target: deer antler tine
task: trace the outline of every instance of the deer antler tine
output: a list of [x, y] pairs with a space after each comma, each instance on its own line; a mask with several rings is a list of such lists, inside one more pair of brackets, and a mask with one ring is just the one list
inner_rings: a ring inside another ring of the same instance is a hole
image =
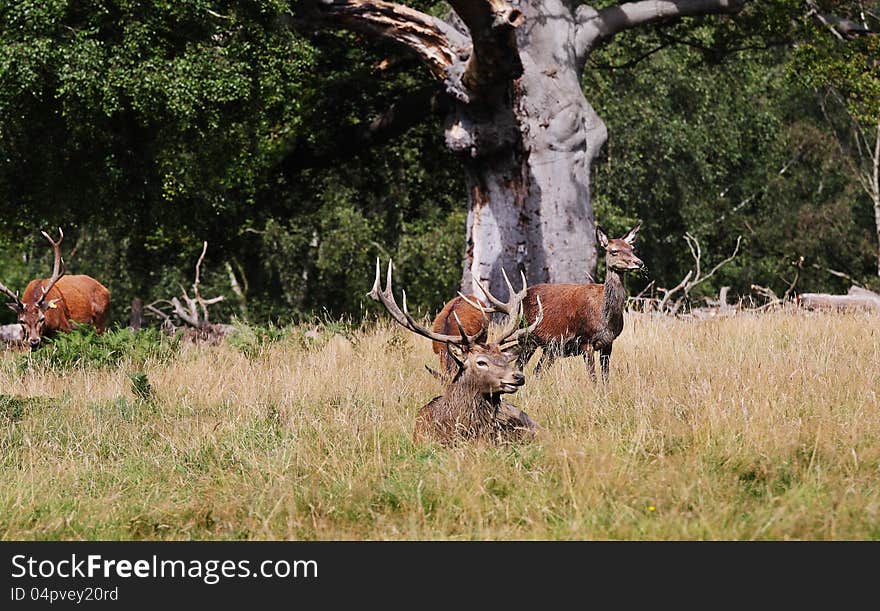
[[385, 287], [386, 292], [390, 292], [392, 284], [392, 261], [390, 258], [387, 269], [386, 284], [386, 289]]
[[465, 330], [461, 321], [456, 311], [452, 313], [456, 321], [460, 335], [462, 339], [462, 343], [466, 345], [470, 345], [471, 341]]
[[0, 292], [4, 293], [9, 297], [14, 300], [15, 304], [21, 305], [21, 301], [18, 295], [13, 291], [9, 289], [2, 284], [0, 284]]
[[437, 333], [425, 327], [414, 319], [408, 310], [405, 291], [402, 290], [403, 310], [398, 305], [394, 297], [392, 282], [392, 261], [388, 265], [386, 285], [385, 290], [380, 290], [381, 278], [381, 265], [377, 260], [377, 274], [373, 288], [367, 295], [373, 299], [381, 303], [396, 322], [414, 333], [438, 342], [461, 344], [470, 344], [476, 339], [465, 335], [455, 336]]
[[381, 267], [379, 258], [377, 256], [376, 263], [376, 274], [373, 286], [370, 292], [367, 293], [367, 296], [369, 296], [375, 300], [378, 300], [378, 296], [381, 289], [380, 283], [381, 277]]
[[476, 309], [479, 309], [485, 318], [487, 313], [493, 313], [497, 311], [494, 307], [488, 309], [483, 305], [481, 301], [474, 302], [461, 292], [459, 291], [456, 293], [467, 303]]
[[66, 267], [61, 254], [60, 246], [64, 236], [63, 231], [59, 226], [59, 239], [55, 241], [44, 231], [40, 232], [52, 246], [54, 253], [54, 261], [52, 275], [49, 279], [46, 285], [41, 285], [42, 291], [41, 295], [37, 301], [37, 304], [42, 304], [45, 298], [60, 278], [64, 276], [66, 272]]
[[59, 238], [57, 242], [53, 240], [45, 230], [41, 230], [41, 234], [54, 246], [60, 244], [63, 240], [64, 236], [62, 228], [58, 226], [59, 234]]
[[513, 296], [516, 292], [513, 287], [506, 273], [506, 271], [502, 266], [502, 275], [503, 277], [509, 292], [509, 296]]
[[459, 291], [458, 294], [464, 301], [473, 307], [479, 309], [481, 316], [481, 323], [482, 327], [488, 330], [489, 326], [489, 320], [488, 313], [493, 313], [498, 312], [497, 308], [493, 307], [487, 310], [484, 306], [481, 300], [477, 300], [476, 303], [472, 302], [469, 298]]
[[527, 284], [526, 277], [524, 271], [520, 270], [520, 274], [522, 282], [522, 291], [526, 291], [527, 289]]
[[525, 317], [525, 309], [523, 302], [527, 294], [527, 284], [526, 284], [524, 275], [521, 271], [521, 276], [524, 282], [523, 289], [519, 292], [515, 292], [504, 270], [502, 271], [510, 293], [508, 300], [503, 309], [508, 315], [507, 322], [500, 338], [497, 343], [501, 344], [515, 341], [524, 335], [532, 332], [543, 319], [543, 306], [541, 302], [540, 297], [536, 295], [538, 310], [537, 318], [531, 324], [527, 324], [526, 328], [520, 328], [520, 320]]
[[485, 285], [484, 285], [475, 277], [473, 280], [484, 294], [493, 306], [492, 312], [502, 312], [507, 311], [499, 308], [503, 308], [505, 304], [490, 292]]

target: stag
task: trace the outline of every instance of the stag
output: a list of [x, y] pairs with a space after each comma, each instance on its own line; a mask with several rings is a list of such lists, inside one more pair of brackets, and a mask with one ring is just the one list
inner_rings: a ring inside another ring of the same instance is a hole
[[534, 330], [541, 319], [540, 305], [536, 323], [521, 329], [522, 301], [526, 293], [525, 278], [522, 291], [515, 292], [509, 282], [510, 297], [507, 302], [494, 301], [494, 310], [507, 314], [507, 322], [497, 341], [488, 344], [478, 341], [486, 322], [477, 333], [469, 335], [462, 327], [461, 322], [456, 316], [458, 329], [458, 334], [444, 334], [433, 331], [415, 321], [408, 311], [404, 291], [402, 310], [397, 304], [392, 291], [392, 264], [389, 260], [385, 289], [381, 290], [381, 269], [377, 259], [376, 275], [373, 287], [368, 296], [382, 304], [396, 322], [416, 334], [446, 345], [450, 359], [457, 365], [457, 371], [447, 384], [444, 394], [433, 399], [419, 410], [413, 433], [414, 443], [431, 439], [447, 445], [457, 440], [483, 439], [498, 443], [530, 440], [536, 436], [539, 427], [525, 412], [502, 399], [502, 395], [515, 393], [525, 382], [525, 376], [515, 365], [516, 357], [505, 350], [507, 346], [516, 344], [520, 338]]
[[539, 346], [544, 349], [535, 369], [536, 375], [544, 365], [548, 366], [558, 357], [582, 355], [591, 378], [596, 381], [594, 352], [599, 351], [603, 382], [608, 380], [613, 341], [622, 333], [624, 322], [623, 313], [627, 298], [623, 277], [623, 273], [644, 270], [644, 263], [634, 254], [634, 243], [641, 226], [640, 222], [620, 239], [610, 239], [602, 227], [596, 226], [597, 243], [604, 249], [606, 257], [606, 274], [604, 284], [590, 283], [582, 284], [545, 283], [531, 286], [523, 305], [528, 320], [535, 320], [540, 309], [543, 313], [543, 321], [520, 344], [519, 367], [523, 369]]
[[22, 326], [24, 337], [32, 350], [40, 347], [43, 336], [59, 331], [66, 332], [71, 331], [71, 322], [92, 324], [100, 334], [105, 330], [105, 319], [109, 304], [110, 294], [104, 286], [92, 277], [85, 275], [67, 275], [60, 247], [64, 237], [63, 231], [59, 227], [59, 237], [56, 242], [44, 231], [40, 232], [50, 243], [54, 252], [54, 264], [51, 278], [32, 280], [26, 287], [21, 298], [15, 292], [0, 284], [0, 291], [14, 300], [7, 304], [17, 315], [17, 322]]

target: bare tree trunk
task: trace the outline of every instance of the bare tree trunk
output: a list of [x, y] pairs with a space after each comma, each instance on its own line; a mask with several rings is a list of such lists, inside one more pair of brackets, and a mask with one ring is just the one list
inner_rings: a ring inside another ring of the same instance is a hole
[[142, 328], [143, 322], [143, 302], [138, 296], [132, 299], [130, 311], [130, 319], [129, 328], [133, 331], [138, 332]]
[[[557, 0], [448, 0], [454, 11], [446, 21], [385, 0], [312, 0], [317, 18], [400, 44], [418, 57], [443, 87], [450, 110], [445, 122], [446, 144], [463, 159], [469, 194], [466, 248], [461, 288], [464, 293], [478, 293], [474, 277], [487, 281], [492, 292], [506, 293], [500, 270], [523, 270], [529, 282], [582, 282], [595, 271], [597, 257], [592, 203], [590, 197], [590, 164], [606, 139], [606, 128], [582, 94], [580, 78], [589, 53], [622, 31], [652, 23], [670, 23], [678, 17], [739, 12], [745, 0], [638, 0], [596, 10], [589, 5]], [[368, 141], [381, 141], [380, 128], [399, 129], [397, 122], [390, 121], [371, 128]]]
[[[590, 198], [590, 162], [607, 138], [605, 126], [582, 94], [579, 67], [572, 53], [564, 64], [565, 48], [571, 46], [575, 27], [573, 15], [560, 2], [520, 3], [530, 28], [518, 30], [523, 58], [523, 74], [512, 89], [505, 115], [497, 110], [487, 113], [491, 126], [474, 119], [468, 107], [459, 105], [447, 119], [446, 142], [452, 150], [463, 153], [469, 194], [466, 250], [461, 291], [478, 294], [473, 277], [489, 282], [490, 290], [505, 291], [501, 271], [524, 271], [530, 284], [545, 282], [582, 282], [594, 274], [597, 260], [593, 211]], [[483, 136], [507, 121], [515, 128], [491, 140]], [[542, 19], [544, 13], [558, 16], [553, 20]], [[498, 150], [492, 149], [508, 140], [510, 144]], [[570, 31], [570, 37], [560, 36], [559, 31]]]

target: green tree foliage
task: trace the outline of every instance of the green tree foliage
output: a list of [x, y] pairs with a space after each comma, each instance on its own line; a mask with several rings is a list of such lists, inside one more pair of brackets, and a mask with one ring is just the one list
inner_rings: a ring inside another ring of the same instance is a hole
[[[63, 226], [69, 272], [92, 274], [112, 290], [112, 321], [125, 322], [130, 298], [166, 299], [190, 284], [203, 239], [210, 243], [203, 267], [203, 292], [228, 296], [211, 311], [215, 322], [241, 313], [229, 274], [246, 294], [248, 315], [255, 321], [291, 322], [315, 315], [361, 317], [376, 257], [393, 258], [414, 307], [432, 313], [456, 293], [464, 244], [466, 193], [458, 161], [444, 150], [440, 125], [427, 100], [415, 127], [370, 147], [361, 147], [360, 134], [396, 101], [423, 95], [431, 83], [417, 63], [393, 48], [347, 33], [298, 29], [289, 1], [186, 0], [143, 3], [127, 1], [25, 0], [0, 4], [0, 278], [14, 289], [51, 270], [51, 252], [38, 230]], [[836, 290], [845, 286], [824, 267], [868, 278], [873, 264], [870, 212], [856, 196], [853, 177], [830, 144], [833, 134], [823, 123], [814, 91], [831, 82], [864, 118], [876, 117], [876, 36], [845, 45], [824, 34], [799, 1], [752, 3], [743, 15], [632, 32], [592, 57], [583, 86], [609, 127], [609, 140], [595, 169], [597, 219], [615, 233], [639, 217], [646, 221], [640, 245], [657, 286], [673, 286], [692, 265], [682, 235], [686, 230], [700, 238], [708, 264], [729, 254], [738, 235], [744, 235], [744, 253], [702, 289], [707, 295], [725, 284], [746, 295], [752, 282], [784, 290], [796, 255], [807, 257], [802, 288]], [[437, 14], [447, 9], [443, 3], [423, 2], [414, 5]]]
[[[0, 199], [4, 210], [2, 273], [7, 283], [20, 288], [30, 278], [47, 273], [50, 256], [38, 229], [61, 225], [66, 231], [65, 253], [71, 272], [95, 275], [112, 290], [115, 319], [124, 319], [129, 299], [137, 294], [148, 301], [173, 295], [190, 283], [202, 240], [210, 242], [204, 269], [206, 289], [230, 294], [229, 268], [248, 291], [250, 311], [259, 318], [289, 318], [323, 310], [336, 314], [358, 310], [379, 245], [396, 256], [399, 242], [420, 249], [411, 231], [457, 218], [464, 226], [456, 207], [462, 189], [434, 131], [415, 130], [393, 144], [344, 161], [311, 168], [309, 158], [293, 177], [276, 170], [281, 158], [302, 147], [309, 153], [335, 144], [335, 135], [385, 109], [391, 89], [403, 90], [418, 83], [418, 71], [406, 63], [380, 76], [377, 67], [386, 57], [382, 49], [366, 50], [333, 34], [310, 41], [290, 31], [287, 2], [95, 2], [25, 0], [0, 7]], [[433, 274], [450, 288], [457, 271]], [[464, 247], [460, 240], [439, 242], [454, 251]], [[230, 299], [225, 313], [236, 311]], [[439, 253], [446, 262], [456, 255]]]
[[[620, 47], [609, 47], [593, 58], [595, 70], [588, 70], [585, 85], [609, 127], [609, 140], [595, 167], [596, 213], [614, 232], [623, 231], [637, 217], [645, 220], [641, 251], [658, 286], [672, 288], [694, 264], [683, 237], [687, 231], [701, 240], [704, 268], [732, 253], [738, 235], [743, 235], [743, 252], [696, 292], [695, 296], [716, 295], [721, 286], [731, 286], [734, 293], [749, 295], [751, 283], [767, 286], [781, 294], [795, 277], [793, 262], [803, 255], [806, 263], [797, 285], [798, 290], [846, 290], [849, 283], [826, 270], [843, 271], [859, 279], [870, 279], [876, 266], [871, 210], [859, 193], [856, 179], [834, 142], [834, 134], [824, 123], [819, 99], [811, 83], [805, 83], [792, 63], [791, 42], [802, 38], [805, 30], [812, 36], [812, 21], [805, 16], [796, 24], [777, 19], [775, 28], [761, 30], [761, 36], [730, 36], [725, 27], [685, 24], [659, 34], [655, 32], [633, 33]], [[779, 16], [787, 13], [783, 2], [774, 8]]]

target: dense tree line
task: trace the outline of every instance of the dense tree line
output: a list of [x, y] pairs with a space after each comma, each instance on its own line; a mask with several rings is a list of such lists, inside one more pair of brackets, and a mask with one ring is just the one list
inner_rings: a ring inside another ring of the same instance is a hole
[[[460, 161], [445, 150], [430, 103], [407, 130], [372, 130], [389, 111], [412, 112], [404, 105], [424, 95], [430, 79], [417, 61], [359, 35], [330, 29], [309, 30], [298, 23], [298, 6], [281, 0], [168, 2], [25, 0], [0, 7], [0, 278], [15, 289], [50, 269], [51, 255], [38, 230], [63, 226], [69, 270], [98, 277], [113, 293], [112, 320], [124, 321], [132, 296], [149, 301], [169, 297], [189, 282], [204, 239], [210, 244], [204, 266], [206, 291], [228, 295], [214, 316], [246, 315], [253, 321], [289, 321], [322, 314], [361, 317], [375, 256], [394, 257], [401, 281], [425, 308], [436, 309], [456, 292], [461, 276], [467, 194]], [[700, 290], [714, 295], [723, 284], [746, 296], [752, 283], [783, 289], [792, 277], [792, 260], [805, 256], [800, 288], [837, 291], [849, 282], [827, 270], [842, 272], [876, 287], [878, 246], [872, 203], [859, 184], [857, 151], [845, 134], [854, 121], [869, 129], [878, 120], [878, 36], [857, 36], [843, 44], [799, 2], [777, 2], [762, 18], [765, 28], [726, 16], [634, 32], [593, 54], [582, 85], [608, 126], [609, 138], [591, 169], [597, 220], [614, 233], [643, 218], [641, 257], [649, 264], [649, 279], [635, 279], [632, 288], [675, 285], [693, 263], [682, 235], [687, 231], [700, 239], [708, 263], [725, 257], [743, 235], [743, 252]], [[857, 17], [856, 3], [831, 2], [823, 9]], [[410, 4], [439, 15], [446, 6], [423, 2]], [[876, 10], [863, 19], [877, 26]]]

